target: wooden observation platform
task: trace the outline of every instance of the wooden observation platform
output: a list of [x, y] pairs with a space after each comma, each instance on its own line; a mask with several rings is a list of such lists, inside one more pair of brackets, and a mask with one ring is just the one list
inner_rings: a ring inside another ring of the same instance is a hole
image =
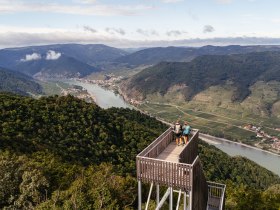
[[[224, 209], [225, 185], [206, 181], [198, 155], [198, 142], [199, 130], [193, 130], [191, 137], [187, 145], [181, 146], [175, 145], [173, 129], [169, 128], [139, 154], [138, 154], [136, 158], [138, 186], [138, 209], [142, 210], [142, 183], [150, 183], [151, 185], [145, 209], [148, 209], [150, 199], [154, 184], [156, 187], [156, 209], [160, 209], [169, 196], [169, 210], [181, 208], [191, 210], [220, 210]], [[160, 200], [160, 187], [168, 188]], [[178, 193], [177, 205], [173, 201], [173, 193]], [[181, 198], [183, 194], [183, 203], [182, 205]]]

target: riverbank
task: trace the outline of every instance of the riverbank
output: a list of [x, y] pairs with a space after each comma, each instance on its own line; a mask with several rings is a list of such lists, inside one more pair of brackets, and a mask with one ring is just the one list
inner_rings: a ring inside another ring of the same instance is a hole
[[106, 88], [94, 83], [84, 82], [85, 81], [71, 80], [65, 80], [64, 82], [75, 85], [80, 86], [88, 91], [89, 94], [93, 95], [96, 100], [95, 101], [99, 106], [105, 109], [112, 107], [116, 107], [133, 108], [129, 105], [131, 104], [126, 103], [122, 96], [120, 94], [116, 94], [115, 91], [110, 89], [111, 88]]

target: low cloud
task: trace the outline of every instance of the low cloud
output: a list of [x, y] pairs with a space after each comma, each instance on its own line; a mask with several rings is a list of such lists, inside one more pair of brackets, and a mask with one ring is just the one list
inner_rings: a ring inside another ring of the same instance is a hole
[[20, 60], [21, 62], [25, 62], [35, 60], [40, 60], [41, 59], [41, 55], [37, 53], [33, 53], [31, 54], [27, 54], [24, 56], [26, 57]]
[[97, 2], [97, 0], [76, 0], [76, 2], [84, 4], [93, 4]]
[[216, 0], [216, 2], [223, 4], [228, 4], [232, 2], [234, 0]]
[[161, 0], [162, 2], [167, 3], [172, 3], [183, 2], [185, 0]]
[[153, 30], [149, 30], [137, 29], [136, 32], [141, 35], [149, 37], [150, 36], [158, 36], [159, 35], [157, 31]]
[[203, 28], [203, 33], [211, 33], [215, 31], [214, 27], [210, 25], [205, 25]]
[[172, 37], [177, 37], [187, 33], [186, 31], [174, 30], [169, 30], [171, 31], [167, 31], [166, 34], [167, 36]]
[[107, 28], [104, 30], [110, 34], [115, 35], [115, 34], [122, 35], [122, 36], [126, 34], [126, 32], [121, 28]]
[[87, 31], [92, 33], [96, 33], [97, 31], [97, 30], [89, 26], [83, 26], [84, 31]]
[[[94, 33], [96, 34], [91, 34], [80, 32], [80, 33], [68, 31], [63, 32], [56, 31], [52, 32], [42, 33], [14, 32], [0, 33], [0, 48], [16, 47], [33, 46], [37, 45], [58, 44], [74, 43], [83, 44], [105, 44], [114, 47], [124, 48], [137, 47], [180, 46], [192, 46], [197, 47], [207, 45], [215, 45], [219, 46], [232, 45], [280, 45], [280, 38], [274, 37], [256, 37], [252, 36], [250, 37], [242, 36], [232, 37], [206, 38], [205, 39], [197, 38], [179, 39], [173, 40], [170, 36], [171, 40], [167, 40], [159, 39], [159, 37], [150, 36], [145, 39], [139, 38], [139, 40], [134, 40], [126, 38], [122, 38], [114, 36], [110, 36]], [[23, 59], [26, 60], [26, 57]]]
[[[140, 14], [149, 10], [154, 9], [154, 7], [141, 4], [135, 5], [123, 5], [101, 4], [88, 5], [78, 4], [73, 4], [73, 5], [58, 3], [53, 3], [30, 1], [24, 1], [16, 0], [10, 1], [4, 0], [0, 0], [0, 14], [7, 13], [30, 12], [42, 12], [51, 13], [70, 14], [88, 16], [131, 16]], [[89, 1], [83, 1], [86, 2], [91, 2]]]
[[60, 52], [56, 52], [52, 50], [49, 50], [46, 55], [46, 60], [56, 60], [60, 58], [61, 57], [61, 53]]

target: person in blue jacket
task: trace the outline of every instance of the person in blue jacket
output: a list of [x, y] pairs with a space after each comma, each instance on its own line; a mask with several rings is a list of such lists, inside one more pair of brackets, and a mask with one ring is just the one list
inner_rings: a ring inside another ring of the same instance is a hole
[[184, 126], [182, 128], [183, 131], [182, 134], [184, 141], [185, 144], [187, 144], [189, 140], [189, 136], [191, 131], [191, 128], [187, 121], [185, 121]]

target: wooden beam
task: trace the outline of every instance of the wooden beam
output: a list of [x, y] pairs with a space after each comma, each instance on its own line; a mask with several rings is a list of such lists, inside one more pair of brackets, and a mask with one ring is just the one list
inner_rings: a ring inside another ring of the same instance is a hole
[[146, 206], [145, 210], [148, 210], [149, 203], [152, 191], [153, 187], [153, 183], [151, 183], [150, 189], [148, 197], [146, 204]]
[[180, 189], [177, 202], [176, 210], [179, 210], [180, 202], [181, 195], [182, 191]]
[[156, 210], [158, 210], [162, 207], [164, 203], [167, 199], [170, 194], [170, 188], [168, 188], [166, 192], [159, 203], [156, 208]]

